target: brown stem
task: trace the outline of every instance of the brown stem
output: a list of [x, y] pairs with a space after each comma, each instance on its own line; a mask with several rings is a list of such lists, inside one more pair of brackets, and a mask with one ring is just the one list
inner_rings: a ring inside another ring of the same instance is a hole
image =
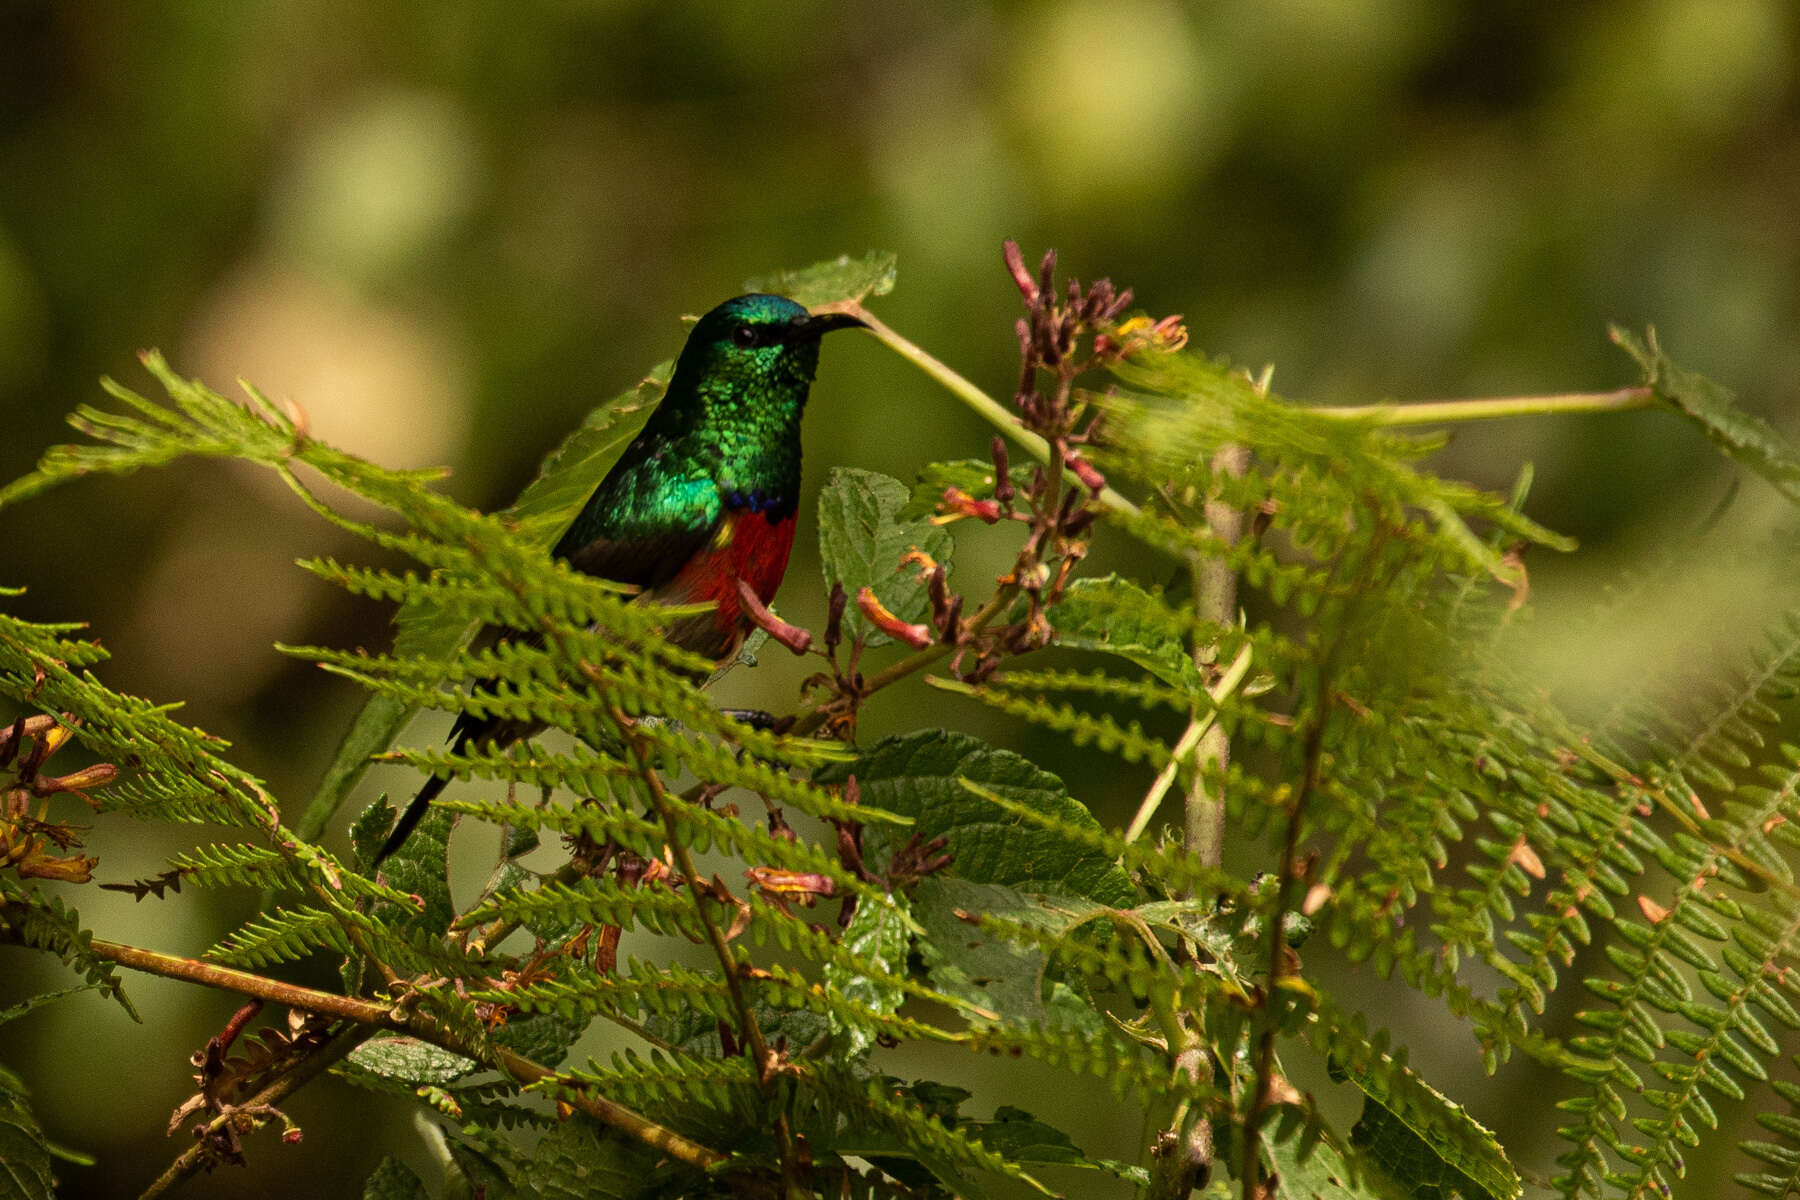
[[[752, 1053], [764, 1094], [771, 1092], [776, 1064], [753, 1010], [742, 990], [741, 967], [723, 931], [706, 908], [705, 891], [689, 848], [682, 837], [674, 806], [652, 761], [647, 747], [625, 714], [615, 708], [612, 716], [626, 738], [664, 826], [667, 844], [683, 874], [697, 914], [723, 972], [728, 997], [739, 1018], [739, 1026]], [[804, 1195], [798, 1184], [796, 1149], [785, 1112], [776, 1117], [775, 1130], [784, 1185], [788, 1195]]]
[[[406, 1015], [397, 1007], [288, 984], [225, 967], [97, 939], [90, 944], [96, 956], [136, 970], [266, 999], [291, 1007], [348, 1020], [367, 1027], [402, 1032], [466, 1057], [481, 1061], [485, 1055], [428, 1020]], [[724, 1161], [726, 1156], [654, 1123], [632, 1110], [601, 1097], [578, 1093], [566, 1098], [572, 1106], [692, 1167], [706, 1170]], [[494, 1066], [520, 1082], [536, 1083], [554, 1076], [554, 1071], [497, 1046], [486, 1057]]]
[[[938, 661], [957, 650], [956, 644], [936, 643], [894, 662], [866, 681], [861, 694], [865, 698]], [[978, 633], [1011, 603], [1017, 592], [1016, 586], [1008, 585], [999, 589], [993, 598], [964, 624], [966, 634]], [[792, 736], [804, 736], [814, 732], [824, 725], [832, 716], [832, 700], [826, 700], [802, 711], [788, 731]]]
[[1269, 956], [1260, 1030], [1256, 1050], [1254, 1095], [1244, 1125], [1241, 1176], [1243, 1200], [1256, 1200], [1260, 1192], [1260, 1164], [1259, 1133], [1273, 1093], [1275, 1044], [1278, 1024], [1266, 1009], [1277, 1002], [1280, 979], [1287, 960], [1285, 921], [1295, 876], [1300, 828], [1308, 802], [1318, 783], [1324, 736], [1325, 712], [1316, 713], [1307, 734], [1303, 779], [1288, 810], [1274, 904], [1267, 920], [1266, 935], [1269, 939]]
[[95, 956], [136, 970], [246, 995], [305, 1011], [396, 1031], [410, 1031], [408, 1021], [395, 1006], [308, 988], [197, 960], [94, 938], [90, 947]]

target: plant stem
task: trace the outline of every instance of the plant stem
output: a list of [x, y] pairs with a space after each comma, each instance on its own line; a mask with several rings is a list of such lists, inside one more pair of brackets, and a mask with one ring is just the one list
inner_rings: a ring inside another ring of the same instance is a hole
[[[556, 1072], [498, 1046], [488, 1055], [467, 1045], [431, 1021], [405, 1015], [398, 1007], [306, 988], [195, 960], [97, 939], [90, 944], [96, 956], [136, 970], [273, 1001], [282, 1005], [352, 1021], [364, 1027], [402, 1032], [477, 1061], [485, 1059], [520, 1082], [535, 1083], [550, 1078]], [[592, 1117], [688, 1165], [705, 1170], [723, 1162], [726, 1156], [657, 1124], [630, 1109], [600, 1097], [578, 1092], [568, 1096], [569, 1103]]]
[[[1206, 866], [1215, 868], [1221, 865], [1225, 818], [1224, 795], [1209, 793], [1209, 777], [1219, 779], [1221, 788], [1231, 752], [1227, 731], [1215, 721], [1200, 734], [1196, 765], [1185, 805], [1185, 845]], [[1238, 572], [1220, 555], [1190, 560], [1194, 578], [1196, 614], [1203, 624], [1231, 627], [1237, 623]], [[1207, 526], [1222, 547], [1234, 547], [1245, 532], [1245, 512], [1221, 499], [1216, 491], [1203, 505]], [[1248, 470], [1249, 448], [1228, 444], [1217, 451], [1211, 464], [1215, 476], [1240, 479]], [[1217, 659], [1217, 643], [1203, 641], [1197, 634], [1193, 650], [1195, 665], [1205, 672]], [[1266, 391], [1267, 377], [1257, 386]]]
[[[1315, 712], [1306, 736], [1302, 780], [1288, 807], [1276, 883], [1275, 901], [1264, 921], [1269, 944], [1264, 1000], [1256, 1012], [1257, 1033], [1253, 1055], [1254, 1071], [1252, 1100], [1244, 1122], [1240, 1178], [1243, 1200], [1256, 1200], [1263, 1195], [1260, 1178], [1261, 1151], [1260, 1132], [1274, 1093], [1275, 1045], [1279, 1024], [1269, 1007], [1282, 1002], [1281, 981], [1288, 958], [1285, 926], [1299, 857], [1299, 837], [1306, 810], [1319, 782], [1324, 742], [1325, 712]], [[1323, 684], [1326, 674], [1322, 670], [1320, 692], [1322, 705], [1330, 690]]]
[[[1179, 766], [1189, 758], [1215, 723], [1218, 706], [1238, 689], [1248, 672], [1252, 656], [1251, 647], [1247, 643], [1225, 673], [1208, 691], [1211, 704], [1205, 713], [1196, 713], [1173, 750], [1170, 759], [1151, 786], [1124, 835], [1126, 843], [1134, 842], [1146, 829], [1179, 771]], [[1215, 861], [1208, 866], [1218, 866]]]
[[1616, 412], [1643, 408], [1653, 404], [1654, 390], [1648, 387], [1632, 387], [1609, 392], [1485, 398], [1352, 406], [1313, 406], [1303, 410], [1316, 415], [1353, 420], [1364, 420], [1380, 426], [1396, 426], [1452, 423], [1527, 416]]
[[[957, 649], [955, 645], [940, 642], [917, 651], [891, 664], [865, 682], [861, 694], [864, 698], [934, 663]], [[968, 629], [979, 632], [1013, 600], [1017, 591], [1016, 585], [1005, 585], [968, 622]], [[794, 736], [805, 736], [817, 731], [831, 716], [829, 700], [802, 711], [788, 732]]]
[[396, 1031], [409, 1031], [409, 1022], [394, 1006], [299, 986], [198, 960], [94, 938], [90, 946], [95, 956], [136, 970], [250, 996], [300, 1010]]
[[[640, 734], [622, 711], [613, 709], [613, 719], [623, 733], [637, 761], [639, 770], [663, 824], [668, 845], [683, 875], [699, 919], [722, 970], [729, 999], [739, 1018], [739, 1026], [751, 1051], [764, 1096], [772, 1095], [777, 1057], [771, 1053], [753, 1008], [742, 990], [741, 965], [723, 931], [707, 910], [701, 878], [685, 840], [671, 800]], [[810, 1194], [800, 1183], [797, 1153], [786, 1111], [777, 1114], [774, 1128], [785, 1193], [791, 1200]]]

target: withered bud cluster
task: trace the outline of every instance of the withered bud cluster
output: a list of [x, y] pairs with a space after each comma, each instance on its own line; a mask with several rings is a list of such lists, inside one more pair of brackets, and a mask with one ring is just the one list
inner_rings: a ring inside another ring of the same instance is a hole
[[23, 878], [52, 879], [76, 883], [89, 882], [97, 859], [81, 855], [64, 856], [52, 852], [81, 844], [82, 828], [51, 819], [49, 802], [57, 795], [73, 795], [95, 809], [100, 805], [87, 793], [112, 783], [120, 773], [112, 763], [95, 763], [57, 776], [44, 772], [47, 760], [72, 739], [78, 720], [66, 712], [61, 718], [47, 714], [23, 716], [0, 728], [0, 770], [11, 769], [13, 777], [0, 793], [0, 868], [10, 869]]
[[[1171, 345], [1179, 317], [1152, 325], [1144, 319], [1120, 323], [1133, 295], [1104, 278], [1086, 286], [1071, 278], [1059, 289], [1055, 279], [1056, 253], [1046, 251], [1033, 272], [1016, 242], [1008, 240], [1002, 255], [1026, 309], [1015, 325], [1021, 368], [1014, 399], [1022, 428], [1047, 442], [1053, 467], [1035, 466], [1027, 482], [1015, 479], [1006, 443], [997, 435], [989, 446], [995, 472], [992, 497], [976, 496], [954, 486], [945, 490], [939, 522], [973, 518], [992, 525], [1009, 519], [1027, 526], [1013, 569], [999, 582], [1026, 600], [1024, 613], [1005, 624], [988, 623], [958, 636], [952, 668], [960, 677], [979, 681], [993, 674], [1004, 658], [1046, 645], [1054, 635], [1048, 611], [1059, 601], [1075, 567], [1087, 553], [1086, 537], [1099, 513], [1096, 502], [1108, 488], [1105, 476], [1082, 451], [1096, 436], [1099, 417], [1075, 383], [1083, 374], [1147, 345], [1153, 337]], [[956, 607], [952, 596], [939, 603], [934, 594], [934, 610], [940, 615]]]

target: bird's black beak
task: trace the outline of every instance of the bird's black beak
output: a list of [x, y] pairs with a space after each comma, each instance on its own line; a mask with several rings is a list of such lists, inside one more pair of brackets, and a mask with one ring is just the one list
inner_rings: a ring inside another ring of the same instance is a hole
[[810, 314], [798, 323], [795, 340], [816, 340], [831, 331], [847, 328], [867, 328], [867, 324], [855, 316], [840, 312], [826, 312], [817, 314]]

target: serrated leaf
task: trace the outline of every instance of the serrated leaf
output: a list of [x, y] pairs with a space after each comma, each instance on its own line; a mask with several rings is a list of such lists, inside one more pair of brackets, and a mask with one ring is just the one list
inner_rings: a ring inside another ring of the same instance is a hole
[[408, 1166], [392, 1156], [385, 1156], [367, 1179], [362, 1194], [362, 1200], [430, 1200], [430, 1195], [424, 1184]]
[[1513, 1200], [1522, 1195], [1523, 1185], [1496, 1137], [1463, 1108], [1423, 1082], [1408, 1067], [1390, 1067], [1413, 1083], [1404, 1090], [1390, 1087], [1383, 1072], [1358, 1069], [1352, 1064], [1337, 1064], [1366, 1097], [1362, 1117], [1352, 1131], [1352, 1143], [1363, 1148], [1391, 1175], [1410, 1190], [1432, 1186], [1458, 1189], [1471, 1200]]
[[[909, 904], [902, 895], [894, 894], [884, 904], [867, 897], [860, 901], [839, 942], [844, 948], [884, 966], [895, 976], [905, 977], [909, 942]], [[824, 969], [827, 986], [883, 1015], [898, 1011], [906, 996], [900, 988], [832, 963]], [[873, 1037], [863, 1029], [843, 1029], [833, 1020], [833, 1032], [842, 1037], [840, 1055], [843, 1060], [859, 1057], [873, 1045]]]
[[351, 825], [350, 832], [352, 849], [359, 863], [366, 868], [371, 863], [383, 844], [398, 814], [398, 810], [383, 795], [367, 806]]
[[[401, 910], [391, 905], [377, 904], [373, 913], [378, 919], [403, 921], [409, 930], [436, 935], [446, 932], [456, 915], [448, 883], [448, 841], [456, 814], [447, 809], [434, 807], [429, 810], [403, 845], [382, 864], [382, 871], [387, 883], [398, 891], [417, 895], [422, 903], [421, 909]], [[376, 806], [387, 808], [384, 798]]]
[[543, 1066], [555, 1066], [561, 1062], [583, 1031], [583, 1025], [552, 1014], [513, 1017], [494, 1033], [493, 1041]]
[[481, 1063], [408, 1036], [381, 1034], [355, 1048], [348, 1057], [347, 1062], [382, 1077], [396, 1079], [412, 1084], [444, 1085], [480, 1069]]
[[[445, 1200], [512, 1200], [517, 1194], [509, 1161], [499, 1161], [484, 1148], [454, 1137], [447, 1139], [446, 1148], [449, 1160], [445, 1165]], [[509, 1144], [501, 1143], [504, 1148], [501, 1152], [502, 1157], [516, 1156], [517, 1152]]]
[[1792, 444], [1762, 418], [1739, 407], [1733, 392], [1697, 373], [1678, 367], [1665, 356], [1652, 328], [1642, 341], [1618, 326], [1609, 329], [1612, 340], [1634, 358], [1643, 369], [1645, 382], [1660, 401], [1697, 426], [1729, 457], [1765, 479], [1789, 500], [1800, 504], [1800, 455]]
[[974, 1136], [990, 1149], [1022, 1164], [1054, 1164], [1100, 1171], [1143, 1186], [1149, 1184], [1149, 1173], [1143, 1168], [1106, 1159], [1091, 1158], [1079, 1148], [1068, 1134], [1039, 1120], [1025, 1110], [1004, 1104], [996, 1110], [992, 1119], [987, 1121], [965, 1121], [960, 1129]]
[[[1353, 1171], [1336, 1148], [1325, 1142], [1316, 1143], [1303, 1157], [1301, 1152], [1302, 1138], [1294, 1136], [1278, 1142], [1269, 1131], [1262, 1135], [1263, 1146], [1280, 1180], [1280, 1200], [1418, 1200], [1413, 1194], [1378, 1172], [1367, 1170]], [[1421, 1193], [1434, 1196], [1438, 1193]]]
[[784, 295], [809, 308], [846, 300], [861, 301], [873, 296], [885, 295], [892, 290], [896, 277], [896, 257], [892, 252], [872, 251], [859, 258], [843, 255], [802, 268], [778, 271], [746, 281], [746, 290]]
[[1101, 832], [1092, 815], [1068, 793], [1061, 780], [1014, 753], [992, 747], [971, 736], [947, 730], [922, 730], [881, 740], [850, 763], [830, 764], [819, 772], [819, 782], [840, 783], [854, 774], [864, 803], [912, 818], [912, 826], [894, 829], [869, 825], [864, 832], [864, 856], [879, 870], [914, 833], [923, 843], [942, 837], [953, 858], [948, 872], [971, 882], [1001, 884], [1022, 891], [1084, 897], [1112, 907], [1131, 907], [1137, 896], [1129, 875], [1105, 854], [1068, 835], [1011, 816], [963, 785], [965, 780], [1068, 825], [1072, 831]]
[[1351, 1144], [1361, 1149], [1378, 1169], [1396, 1183], [1395, 1194], [1403, 1196], [1430, 1195], [1460, 1196], [1465, 1200], [1500, 1200], [1500, 1196], [1518, 1196], [1521, 1190], [1498, 1194], [1483, 1187], [1445, 1160], [1430, 1144], [1385, 1107], [1366, 1097], [1363, 1114], [1351, 1131]]
[[0, 1200], [51, 1200], [55, 1190], [51, 1148], [35, 1115], [31, 1109], [23, 1086], [10, 1072], [0, 1069]]
[[0, 1026], [21, 1018], [38, 1008], [46, 1006], [60, 999], [97, 989], [100, 985], [93, 983], [88, 983], [28, 997], [24, 1001], [0, 1011]]
[[873, 629], [854, 603], [860, 588], [869, 586], [887, 610], [908, 623], [920, 622], [930, 612], [930, 600], [918, 567], [900, 565], [908, 550], [918, 550], [947, 565], [954, 543], [948, 531], [922, 520], [902, 520], [899, 514], [907, 503], [908, 490], [900, 481], [873, 471], [840, 467], [832, 469], [819, 501], [821, 559], [826, 588], [840, 582], [851, 600], [844, 617], [846, 638], [867, 634], [869, 645], [882, 645], [893, 639]]
[[995, 469], [992, 460], [972, 458], [929, 463], [918, 471], [906, 502], [898, 513], [901, 520], [923, 520], [935, 515], [946, 490], [952, 486], [978, 499], [992, 498], [995, 482]]
[[1050, 613], [1059, 646], [1098, 651], [1123, 657], [1148, 671], [1167, 684], [1195, 694], [1205, 686], [1177, 622], [1171, 620], [1164, 603], [1133, 582], [1116, 575], [1077, 579]]
[[692, 1172], [675, 1172], [653, 1148], [583, 1120], [564, 1121], [543, 1136], [517, 1179], [518, 1191], [537, 1200], [635, 1200], [640, 1197], [687, 1195], [686, 1189], [672, 1186], [672, 1175], [692, 1176]]
[[1042, 949], [1018, 943], [980, 926], [979, 918], [987, 916], [1060, 934], [1100, 907], [1090, 901], [1034, 896], [1003, 885], [975, 883], [946, 874], [920, 880], [915, 893], [913, 916], [925, 933], [919, 946], [931, 983], [942, 991], [996, 1013], [1001, 1023], [1039, 1025], [1046, 1017], [1044, 986], [1047, 955]]

